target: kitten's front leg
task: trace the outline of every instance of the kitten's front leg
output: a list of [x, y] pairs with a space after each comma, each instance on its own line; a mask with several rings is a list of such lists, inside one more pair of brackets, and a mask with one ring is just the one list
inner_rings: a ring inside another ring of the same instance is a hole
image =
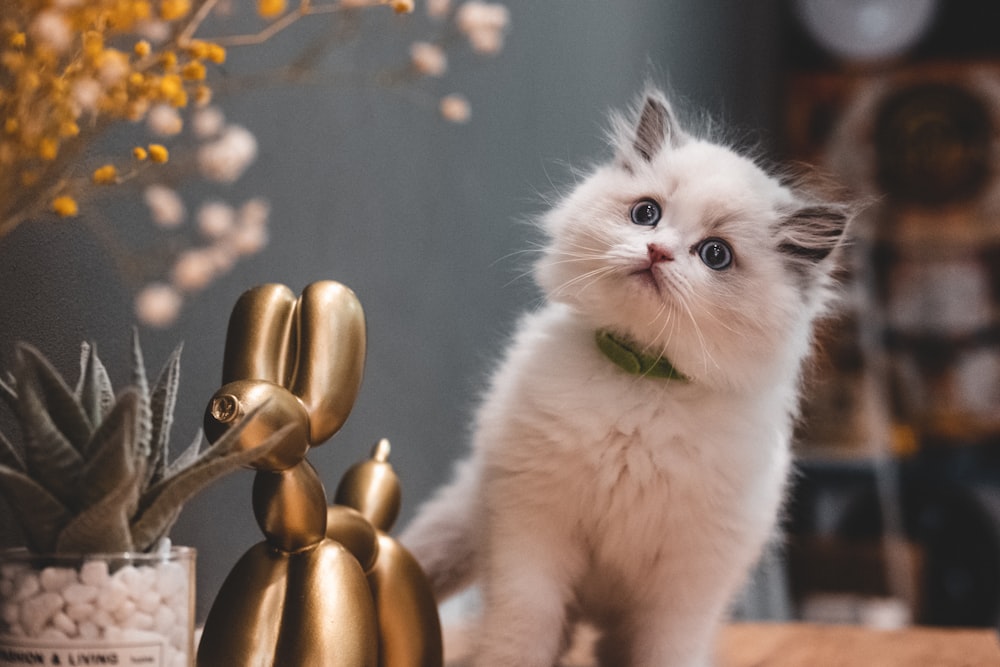
[[708, 667], [713, 664], [714, 638], [718, 622], [718, 611], [706, 608], [687, 607], [683, 609], [672, 607], [659, 611], [634, 609], [620, 617], [617, 622], [605, 628], [605, 634], [598, 643], [596, 651], [599, 665], [603, 667], [645, 667], [649, 665], [660, 667]]
[[577, 570], [565, 544], [560, 544], [555, 534], [528, 535], [525, 540], [517, 539], [506, 540], [502, 545], [495, 545], [490, 554], [483, 580], [484, 612], [474, 663], [474, 667], [552, 667], [565, 648], [568, 598], [574, 574]]

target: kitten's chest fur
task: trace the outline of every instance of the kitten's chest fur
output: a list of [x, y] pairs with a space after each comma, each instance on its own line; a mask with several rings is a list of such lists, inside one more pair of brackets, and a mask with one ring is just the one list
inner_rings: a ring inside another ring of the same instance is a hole
[[533, 514], [533, 521], [557, 531], [571, 525], [573, 542], [589, 562], [587, 570], [601, 574], [594, 580], [618, 586], [654, 569], [679, 571], [692, 558], [735, 549], [755, 550], [759, 541], [755, 536], [767, 533], [779, 504], [788, 464], [789, 415], [782, 413], [781, 387], [749, 394], [723, 393], [675, 380], [629, 376], [597, 351], [593, 331], [562, 306], [554, 305], [527, 318], [480, 416], [479, 445], [488, 472], [487, 504]]

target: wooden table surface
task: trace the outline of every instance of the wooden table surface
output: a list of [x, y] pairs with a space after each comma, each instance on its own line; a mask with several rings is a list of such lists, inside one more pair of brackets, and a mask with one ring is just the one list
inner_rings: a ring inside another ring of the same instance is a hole
[[721, 641], [719, 659], [720, 667], [954, 667], [1000, 667], [1000, 643], [996, 631], [976, 629], [951, 629], [916, 627], [903, 630], [875, 630], [852, 626], [829, 626], [798, 624], [738, 624], [726, 628]]
[[[853, 626], [790, 624], [735, 624], [726, 628], [720, 638], [718, 667], [1000, 667], [1000, 643], [996, 631], [979, 629], [952, 629], [917, 627], [901, 630], [876, 630]], [[461, 667], [466, 664], [470, 646], [468, 628], [448, 627], [445, 632], [446, 667]], [[562, 662], [563, 667], [590, 667], [594, 664], [589, 658], [590, 637], [584, 636]]]

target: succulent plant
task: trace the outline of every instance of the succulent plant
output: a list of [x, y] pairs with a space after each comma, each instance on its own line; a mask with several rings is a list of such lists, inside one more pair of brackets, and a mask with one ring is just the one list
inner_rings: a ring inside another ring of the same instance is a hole
[[134, 333], [132, 384], [115, 395], [107, 372], [91, 344], [82, 344], [80, 379], [73, 390], [38, 350], [22, 342], [16, 349], [13, 372], [0, 382], [0, 393], [12, 410], [22, 432], [19, 444], [0, 433], [0, 493], [6, 499], [20, 525], [27, 548], [36, 553], [91, 553], [153, 550], [174, 524], [185, 502], [219, 477], [251, 463], [281, 441], [282, 431], [250, 450], [237, 447], [240, 432], [255, 415], [251, 413], [212, 445], [202, 451], [202, 433], [172, 462], [168, 462], [169, 440], [179, 383], [180, 346], [172, 353], [152, 387], [148, 383], [138, 337]]

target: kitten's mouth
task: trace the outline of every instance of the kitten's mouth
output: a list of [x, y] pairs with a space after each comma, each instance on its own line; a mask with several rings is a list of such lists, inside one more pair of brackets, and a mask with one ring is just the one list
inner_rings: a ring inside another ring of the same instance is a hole
[[638, 269], [628, 274], [631, 276], [635, 276], [642, 285], [654, 289], [658, 295], [661, 294], [661, 286], [653, 266]]

